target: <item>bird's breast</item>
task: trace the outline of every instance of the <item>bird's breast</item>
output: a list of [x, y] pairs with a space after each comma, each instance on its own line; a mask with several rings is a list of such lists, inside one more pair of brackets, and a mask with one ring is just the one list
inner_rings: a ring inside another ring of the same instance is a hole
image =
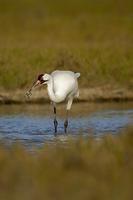
[[49, 97], [53, 102], [58, 103], [62, 102], [66, 99], [66, 95], [63, 93], [59, 91], [52, 91], [51, 93], [51, 90], [48, 90], [48, 93]]
[[59, 92], [55, 92], [56, 102], [57, 103], [59, 103], [65, 101], [66, 97], [66, 94], [62, 92], [63, 93]]

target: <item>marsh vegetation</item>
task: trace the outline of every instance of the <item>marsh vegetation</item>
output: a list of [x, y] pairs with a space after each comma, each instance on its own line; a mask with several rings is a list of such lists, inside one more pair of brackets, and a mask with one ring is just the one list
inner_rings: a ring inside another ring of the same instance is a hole
[[82, 75], [80, 83], [81, 87], [108, 85], [126, 87], [132, 89], [133, 79], [132, 81], [133, 73], [133, 58], [132, 60], [133, 50], [132, 46], [133, 40], [133, 18], [132, 14], [133, 4], [132, 0], [123, 1], [118, 0], [116, 1], [111, 0], [107, 1], [103, 0], [99, 1], [95, 0], [85, 1], [87, 0], [79, 0], [63, 1], [59, 0], [55, 1], [49, 0], [42, 1], [28, 0], [19, 1], [15, 0], [10, 1], [6, 0], [0, 2], [0, 75], [0, 88], [13, 90], [19, 88], [21, 89], [27, 87], [40, 72], [50, 72], [55, 69], [68, 69], [76, 71], [80, 71]]
[[131, 200], [133, 195], [132, 184], [133, 186], [133, 143], [132, 130], [126, 130], [123, 134], [116, 136], [109, 135], [99, 140], [91, 138], [88, 140], [84, 140], [80, 139], [76, 142], [70, 140], [66, 148], [59, 142], [54, 146], [45, 146], [44, 149], [31, 153], [26, 151], [22, 146], [16, 145], [8, 149], [1, 145], [0, 148], [0, 198], [8, 200], [17, 200], [26, 199], [24, 200], [45, 199], [49, 200], [56, 199], [95, 199], [102, 200], [106, 199], [113, 200], [111, 199], [124, 200]]

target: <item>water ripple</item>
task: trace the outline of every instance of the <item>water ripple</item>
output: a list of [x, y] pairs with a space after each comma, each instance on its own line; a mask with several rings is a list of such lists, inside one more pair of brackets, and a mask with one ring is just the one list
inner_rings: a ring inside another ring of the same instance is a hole
[[[0, 138], [1, 142], [11, 144], [16, 142], [20, 142], [26, 146], [31, 147], [29, 146], [36, 145], [34, 146], [39, 147], [46, 143], [56, 143], [57, 139], [65, 143], [68, 136], [64, 134], [64, 125], [63, 127], [64, 120], [61, 118], [58, 119], [59, 126], [58, 127], [58, 133], [56, 138], [54, 134], [53, 119], [49, 116], [30, 116], [19, 113], [12, 115], [4, 115], [0, 116]], [[133, 123], [133, 108], [128, 110], [107, 110], [95, 112], [86, 116], [82, 117], [78, 116], [79, 117], [71, 117], [69, 120], [69, 135], [75, 138], [82, 134], [83, 137], [87, 137], [90, 133], [96, 135], [94, 136], [99, 136], [110, 133], [115, 134], [119, 133], [120, 131]]]

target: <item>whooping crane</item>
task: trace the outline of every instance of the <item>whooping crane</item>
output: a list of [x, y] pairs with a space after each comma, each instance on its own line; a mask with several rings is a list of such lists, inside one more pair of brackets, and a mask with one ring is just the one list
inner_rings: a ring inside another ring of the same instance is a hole
[[54, 123], [55, 133], [57, 133], [57, 129], [58, 123], [56, 117], [56, 104], [59, 103], [60, 103], [66, 100], [67, 101], [66, 112], [66, 118], [64, 124], [64, 129], [65, 133], [67, 132], [68, 122], [68, 112], [71, 108], [74, 97], [78, 97], [79, 95], [78, 83], [77, 79], [80, 77], [80, 73], [75, 73], [71, 71], [63, 71], [57, 70], [55, 71], [54, 71], [50, 74], [40, 74], [37, 79], [37, 80], [33, 85], [29, 91], [27, 92], [27, 96], [30, 96], [31, 94], [32, 89], [33, 89], [37, 86], [43, 84], [47, 84], [47, 88], [48, 94], [53, 106], [54, 112]]

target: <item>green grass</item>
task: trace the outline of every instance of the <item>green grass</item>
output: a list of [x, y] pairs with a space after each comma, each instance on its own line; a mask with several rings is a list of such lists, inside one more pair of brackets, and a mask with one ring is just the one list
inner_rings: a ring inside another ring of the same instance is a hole
[[112, 200], [128, 200], [132, 199], [133, 193], [132, 187], [133, 183], [133, 136], [132, 138], [133, 130], [128, 130], [118, 136], [107, 136], [100, 140], [96, 140], [91, 138], [84, 140], [80, 139], [75, 142], [69, 140], [66, 148], [59, 142], [54, 146], [46, 146], [41, 150], [37, 150], [32, 154], [28, 152], [18, 145], [15, 146], [8, 149], [3, 146], [0, 146], [0, 198], [6, 200], [29, 200], [44, 199], [48, 200], [57, 199], [72, 199], [81, 200], [79, 199]]
[[132, 46], [133, 40], [133, 14], [132, 16], [133, 5], [132, 0], [123, 1], [117, 0], [118, 1], [110, 0], [92, 0], [88, 1], [84, 0], [77, 0], [65, 1], [57, 0], [53, 2], [52, 0], [37, 0], [39, 1], [31, 0], [11, 0], [1, 0], [0, 3], [0, 83], [0, 89], [20, 89], [29, 86], [39, 73], [46, 72], [50, 72], [55, 69], [68, 69], [76, 71], [80, 71], [82, 75], [80, 85], [84, 87], [110, 84], [111, 85], [119, 85], [132, 88], [133, 80], [133, 50]]

